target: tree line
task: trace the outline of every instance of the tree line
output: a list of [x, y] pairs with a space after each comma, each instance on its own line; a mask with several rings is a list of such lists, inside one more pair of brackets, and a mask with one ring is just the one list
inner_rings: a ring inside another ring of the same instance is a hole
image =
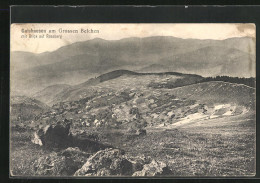
[[249, 78], [239, 77], [222, 76], [217, 76], [215, 77], [209, 77], [203, 78], [200, 82], [217, 81], [221, 81], [233, 83], [242, 84], [252, 87], [256, 88], [256, 79], [252, 77]]

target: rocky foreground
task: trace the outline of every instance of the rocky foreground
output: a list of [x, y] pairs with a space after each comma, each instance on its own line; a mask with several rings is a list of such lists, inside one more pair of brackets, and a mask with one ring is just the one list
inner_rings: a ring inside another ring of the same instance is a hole
[[[96, 142], [88, 140], [83, 142], [84, 146], [88, 146], [87, 151], [90, 152], [98, 151], [93, 154], [85, 152], [78, 147], [67, 147], [78, 145], [75, 142], [80, 140], [70, 134], [70, 123], [68, 121], [61, 123], [61, 122], [56, 125], [49, 125], [40, 129], [33, 134], [32, 142], [46, 148], [55, 150], [48, 155], [41, 157], [32, 163], [32, 167], [35, 171], [36, 175], [61, 175], [86, 176], [151, 176], [170, 175], [171, 171], [165, 162], [155, 160], [150, 157], [128, 157], [123, 150], [115, 148], [109, 148], [109, 146]], [[63, 150], [59, 149], [67, 148]], [[83, 146], [82, 144], [78, 146]]]
[[[70, 148], [72, 147], [66, 149], [59, 153], [54, 152], [46, 156], [42, 157], [35, 161], [32, 165], [35, 170], [36, 175], [47, 176], [45, 175], [54, 176], [64, 175], [83, 176], [155, 176], [170, 175], [171, 171], [166, 163], [149, 158], [142, 157], [138, 158], [128, 157], [123, 154], [125, 153], [118, 149], [107, 148], [107, 149], [99, 151], [93, 155], [89, 156], [90, 155], [81, 151], [77, 148]], [[82, 167], [81, 164], [85, 161], [86, 161]]]

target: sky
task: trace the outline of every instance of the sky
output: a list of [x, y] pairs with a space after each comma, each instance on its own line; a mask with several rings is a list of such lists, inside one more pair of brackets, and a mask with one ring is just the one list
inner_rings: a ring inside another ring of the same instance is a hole
[[[80, 41], [85, 41], [96, 38], [100, 38], [108, 40], [117, 40], [129, 37], [139, 37], [162, 36], [172, 36], [185, 39], [189, 38], [198, 39], [208, 39], [221, 40], [236, 37], [244, 37], [246, 36], [255, 38], [255, 25], [250, 23], [242, 24], [233, 24], [229, 23], [221, 24], [168, 24], [163, 23], [159, 24], [11, 24], [11, 51], [23, 51], [37, 53], [42, 53], [48, 51], [53, 51], [61, 47]], [[40, 30], [46, 30], [46, 33], [23, 33], [22, 30], [29, 30]], [[78, 30], [78, 33], [59, 33], [59, 29], [66, 30]], [[81, 33], [81, 29], [86, 30], [96, 30], [95, 33]], [[57, 33], [49, 33], [50, 30], [55, 30]], [[55, 38], [51, 37], [46, 38], [47, 34], [52, 36], [56, 36]], [[43, 35], [45, 37], [39, 37]]]

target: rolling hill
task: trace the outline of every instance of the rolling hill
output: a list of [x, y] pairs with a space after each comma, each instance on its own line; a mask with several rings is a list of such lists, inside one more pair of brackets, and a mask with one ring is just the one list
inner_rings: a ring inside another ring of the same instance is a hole
[[36, 94], [33, 95], [34, 98], [37, 98], [37, 100], [41, 101], [46, 104], [50, 104], [50, 103], [53, 99], [54, 96], [63, 91], [69, 88], [70, 86], [71, 85], [62, 84], [58, 84], [56, 85], [48, 86], [48, 87], [41, 91], [36, 93]]
[[[49, 103], [53, 104], [51, 113], [46, 114], [49, 119], [56, 118], [69, 119], [73, 119], [73, 130], [77, 131], [81, 129], [82, 121], [89, 125], [94, 130], [96, 127], [128, 129], [140, 125], [147, 125], [152, 128], [160, 128], [164, 126], [195, 121], [227, 117], [246, 116], [253, 117], [255, 108], [255, 89], [245, 85], [220, 81], [214, 81], [192, 84], [193, 80], [189, 80], [189, 77], [201, 79], [201, 76], [181, 74], [182, 73], [138, 73], [126, 70], [119, 70], [104, 74], [94, 79], [96, 81], [87, 82], [80, 85], [72, 86], [52, 96], [53, 100]], [[169, 89], [167, 88], [151, 88], [150, 84], [155, 81], [158, 83], [173, 82], [177, 81], [181, 78], [183, 80], [191, 81], [191, 84], [185, 82], [186, 86], [182, 86]]]
[[15, 97], [11, 97], [10, 104], [11, 108], [10, 112], [10, 116], [13, 124], [17, 121], [22, 122], [29, 120], [34, 120], [36, 116], [37, 116], [49, 110], [51, 108], [38, 100], [24, 96], [13, 96]]
[[202, 103], [212, 104], [221, 103], [234, 103], [242, 106], [249, 107], [253, 109], [255, 108], [255, 88], [250, 87], [242, 84], [231, 83], [219, 81], [212, 81], [210, 82], [205, 82], [177, 88], [170, 90], [169, 92], [179, 97], [194, 100], [200, 101]]
[[[111, 90], [113, 85], [108, 86], [110, 82], [118, 81], [118, 85], [113, 89], [118, 89], [118, 87], [124, 88], [126, 87], [130, 89], [131, 86], [138, 85], [137, 83], [134, 83], [136, 79], [139, 79], [139, 86], [148, 86], [150, 82], [156, 80], [160, 81], [163, 78], [172, 78], [173, 81], [178, 78], [193, 78], [197, 80], [202, 80], [200, 79], [204, 78], [198, 75], [190, 74], [184, 74], [176, 72], [149, 73], [139, 73], [127, 70], [114, 70], [116, 71], [109, 72], [101, 75], [95, 78], [92, 78], [80, 84], [65, 88], [61, 90], [57, 89], [57, 85], [52, 86], [46, 88], [41, 91], [37, 92], [34, 96], [46, 96], [48, 101], [47, 103], [51, 105], [62, 101], [73, 100], [77, 100], [85, 96], [90, 96], [94, 94], [96, 89], [99, 88], [102, 90]], [[57, 92], [50, 92], [50, 88], [55, 88]], [[43, 102], [47, 101], [43, 98], [37, 98]], [[127, 78], [130, 81], [126, 81]]]

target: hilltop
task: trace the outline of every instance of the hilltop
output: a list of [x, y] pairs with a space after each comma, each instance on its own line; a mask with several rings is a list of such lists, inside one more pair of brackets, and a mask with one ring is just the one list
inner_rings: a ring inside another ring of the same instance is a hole
[[[60, 88], [59, 85], [53, 85], [46, 88], [41, 91], [37, 92], [34, 96], [40, 96], [39, 100], [46, 102], [51, 105], [62, 101], [77, 100], [85, 96], [90, 96], [94, 93], [96, 89], [105, 86], [103, 89], [104, 91], [112, 89], [110, 86], [107, 86], [110, 82], [114, 83], [114, 81], [118, 81], [118, 85], [114, 88], [122, 87], [120, 88], [122, 89], [127, 86], [130, 90], [130, 87], [135, 85], [143, 87], [147, 85], [148, 86], [151, 81], [156, 81], [156, 80], [160, 81], [164, 78], [165, 80], [175, 82], [175, 79], [180, 78], [184, 78], [187, 84], [202, 80], [203, 77], [193, 74], [186, 74], [175, 72], [148, 73], [143, 73], [135, 72], [127, 70], [115, 70], [90, 79], [80, 84], [71, 86], [70, 87]], [[139, 83], [132, 83], [139, 78]], [[46, 98], [42, 97], [41, 96], [46, 96]], [[127, 82], [127, 78], [129, 79]], [[101, 83], [105, 83], [104, 85]]]

